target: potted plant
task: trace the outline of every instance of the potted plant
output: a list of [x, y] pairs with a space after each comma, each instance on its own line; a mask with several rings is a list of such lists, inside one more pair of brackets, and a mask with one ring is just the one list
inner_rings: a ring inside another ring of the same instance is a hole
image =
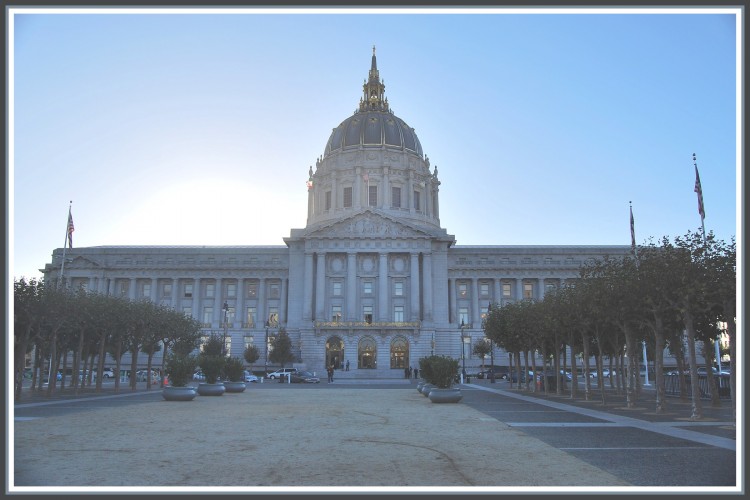
[[197, 390], [198, 394], [204, 396], [219, 396], [223, 394], [226, 389], [223, 383], [218, 381], [219, 376], [224, 368], [227, 359], [224, 355], [224, 344], [222, 336], [212, 334], [203, 346], [203, 350], [198, 357], [198, 364], [205, 377], [205, 382], [200, 383]]
[[425, 370], [424, 375], [428, 383], [435, 386], [429, 390], [428, 397], [433, 403], [454, 403], [462, 400], [462, 395], [459, 388], [453, 388], [454, 381], [458, 373], [458, 360], [447, 356], [434, 355], [423, 359], [425, 360], [424, 367], [422, 367], [422, 360], [420, 360], [420, 366], [421, 370]]
[[193, 348], [193, 344], [178, 341], [167, 356], [165, 366], [169, 384], [162, 389], [163, 398], [168, 401], [189, 401], [195, 398], [197, 394], [195, 388], [187, 386], [191, 378], [197, 362], [196, 357], [190, 353]]
[[225, 380], [224, 384], [226, 392], [233, 393], [243, 392], [246, 388], [246, 385], [243, 379], [244, 377], [244, 362], [239, 358], [235, 357], [231, 357], [226, 360], [226, 363], [224, 368]]

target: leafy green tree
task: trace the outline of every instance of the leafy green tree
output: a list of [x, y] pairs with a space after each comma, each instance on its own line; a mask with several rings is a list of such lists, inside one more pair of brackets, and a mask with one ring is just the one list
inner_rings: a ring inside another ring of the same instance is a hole
[[244, 359], [252, 369], [252, 365], [259, 359], [260, 355], [258, 348], [254, 345], [249, 345], [245, 350], [243, 354]]
[[293, 361], [295, 357], [292, 352], [292, 343], [285, 329], [281, 328], [277, 336], [273, 338], [271, 343], [272, 347], [272, 350], [269, 355], [269, 361], [280, 364], [283, 369], [285, 364]]

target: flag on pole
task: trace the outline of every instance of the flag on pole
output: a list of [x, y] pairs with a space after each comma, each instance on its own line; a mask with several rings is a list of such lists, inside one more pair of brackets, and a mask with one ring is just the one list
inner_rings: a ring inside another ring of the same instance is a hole
[[310, 180], [306, 181], [307, 189], [310, 190], [311, 190], [313, 186], [313, 182], [310, 178]]
[[[697, 168], [697, 164], [695, 164], [695, 171], [696, 177], [694, 189], [694, 192], [697, 193], [698, 201], [698, 211], [702, 219], [706, 218], [705, 217], [705, 212], [703, 200], [701, 183], [698, 170]], [[695, 155], [693, 156], [694, 160], [695, 160]]]
[[634, 229], [634, 218], [632, 208], [632, 204], [630, 207], [630, 220], [631, 242], [631, 246], [634, 252], [635, 252], [636, 246], [635, 234]]
[[68, 243], [68, 248], [72, 248], [72, 235], [74, 231], [74, 225], [72, 215], [72, 210], [73, 209], [69, 208], [69, 214], [67, 227]]

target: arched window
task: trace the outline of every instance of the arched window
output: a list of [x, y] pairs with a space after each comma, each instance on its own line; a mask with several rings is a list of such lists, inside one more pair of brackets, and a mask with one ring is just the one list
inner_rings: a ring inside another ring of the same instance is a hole
[[406, 338], [399, 336], [393, 339], [391, 343], [390, 354], [390, 367], [393, 369], [403, 369], [409, 366], [409, 345]]
[[344, 342], [339, 336], [331, 336], [326, 342], [326, 367], [334, 366], [334, 368], [338, 370], [343, 369], [345, 361], [344, 360]]
[[377, 369], [377, 349], [375, 341], [372, 337], [364, 337], [359, 341], [358, 348], [358, 369]]

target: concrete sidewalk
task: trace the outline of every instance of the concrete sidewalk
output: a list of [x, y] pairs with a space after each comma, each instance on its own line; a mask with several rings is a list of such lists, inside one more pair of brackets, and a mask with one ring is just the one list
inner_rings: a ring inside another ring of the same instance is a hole
[[[126, 397], [82, 397], [79, 403], [61, 400], [60, 404], [81, 406], [75, 411], [37, 413], [41, 416], [13, 422], [14, 463], [13, 484], [17, 487], [69, 487], [92, 491], [100, 487], [123, 487], [130, 491], [156, 488], [167, 492], [187, 486], [190, 491], [231, 487], [236, 491], [296, 491], [312, 489], [351, 491], [373, 488], [383, 491], [467, 490], [498, 491], [509, 488], [550, 489], [575, 486], [576, 491], [628, 486], [614, 476], [462, 404], [433, 404], [410, 384], [402, 389], [301, 387], [270, 384], [262, 388], [253, 384], [244, 393], [198, 398], [190, 402], [165, 402], [158, 389]], [[34, 402], [17, 404], [21, 408]]]

